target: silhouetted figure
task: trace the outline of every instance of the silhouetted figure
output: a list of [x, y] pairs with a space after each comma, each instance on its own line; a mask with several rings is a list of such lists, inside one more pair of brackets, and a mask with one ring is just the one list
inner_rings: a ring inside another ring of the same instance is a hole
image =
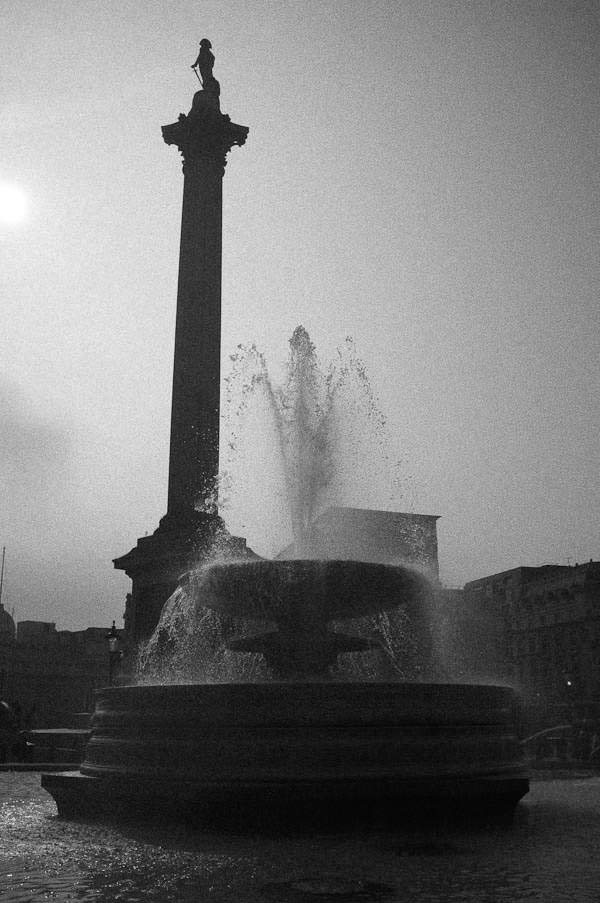
[[197, 58], [190, 68], [198, 69], [201, 77], [203, 89], [207, 92], [218, 96], [220, 92], [220, 87], [218, 82], [213, 75], [213, 70], [215, 57], [211, 50], [212, 45], [208, 39], [205, 38], [200, 41], [200, 50]]

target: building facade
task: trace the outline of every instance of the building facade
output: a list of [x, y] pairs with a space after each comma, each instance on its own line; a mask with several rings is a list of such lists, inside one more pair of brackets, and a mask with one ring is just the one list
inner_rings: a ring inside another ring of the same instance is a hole
[[[89, 628], [79, 631], [57, 631], [54, 622], [20, 621], [9, 642], [0, 644], [0, 676], [3, 682], [0, 697], [15, 707], [20, 714], [23, 728], [33, 728], [78, 726], [78, 714], [93, 710], [95, 690], [109, 684], [111, 677], [111, 663], [106, 628]], [[117, 631], [120, 638], [123, 632]]]
[[546, 565], [539, 567], [519, 567], [465, 584], [463, 610], [485, 618], [488, 629], [487, 647], [472, 651], [471, 667], [480, 673], [486, 670], [489, 676], [509, 681], [519, 687], [526, 702], [532, 705], [579, 706], [600, 704], [600, 562], [592, 561], [572, 566]]
[[6, 690], [9, 672], [12, 667], [16, 635], [16, 628], [15, 623], [11, 615], [5, 610], [4, 606], [0, 603], [0, 700], [4, 697]]
[[[439, 579], [437, 528], [439, 516], [348, 507], [329, 507], [316, 517], [303, 540], [303, 557], [312, 557], [328, 559], [346, 559], [389, 564], [410, 565], [422, 571], [435, 584]], [[278, 553], [277, 558], [297, 557], [297, 550], [293, 544]]]

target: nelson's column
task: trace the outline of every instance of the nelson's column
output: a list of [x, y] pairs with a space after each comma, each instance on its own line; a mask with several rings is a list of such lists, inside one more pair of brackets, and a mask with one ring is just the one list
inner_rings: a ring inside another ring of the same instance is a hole
[[217, 541], [221, 549], [239, 557], [250, 554], [243, 539], [227, 535], [222, 520], [209, 504], [216, 491], [219, 461], [222, 217], [222, 184], [228, 151], [245, 143], [249, 128], [232, 123], [220, 110], [220, 87], [212, 72], [214, 61], [209, 40], [203, 38], [194, 68], [199, 69], [203, 88], [195, 94], [190, 114], [179, 114], [178, 121], [162, 128], [165, 143], [177, 146], [182, 155], [184, 179], [174, 357], [167, 512], [153, 535], [141, 538], [128, 554], [114, 560], [114, 567], [125, 571], [132, 580], [132, 590], [127, 601], [125, 624], [128, 641], [135, 642], [150, 636], [165, 602], [177, 586], [179, 576], [193, 563], [209, 555]]

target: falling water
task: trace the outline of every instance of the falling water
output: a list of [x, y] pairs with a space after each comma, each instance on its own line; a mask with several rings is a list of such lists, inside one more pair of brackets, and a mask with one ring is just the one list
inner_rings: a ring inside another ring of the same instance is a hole
[[[220, 485], [221, 512], [226, 516], [247, 487], [256, 493], [249, 503], [257, 521], [276, 521], [277, 553], [282, 550], [286, 533], [293, 540], [285, 555], [292, 558], [322, 557], [313, 524], [317, 514], [329, 505], [358, 504], [366, 490], [370, 507], [385, 506], [402, 495], [398, 461], [394, 463], [386, 447], [385, 420], [377, 405], [364, 367], [349, 337], [326, 372], [320, 367], [315, 348], [305, 328], [298, 325], [289, 342], [290, 350], [282, 386], [274, 384], [264, 355], [254, 346], [240, 346], [232, 357], [232, 369], [225, 381], [230, 438], [225, 445], [225, 470]], [[201, 598], [180, 586], [165, 606], [156, 630], [140, 657], [140, 677], [145, 680], [204, 681], [237, 679], [258, 680], [267, 676], [261, 655], [237, 655], [224, 649], [229, 636], [255, 632], [257, 625], [228, 620], [203, 607]], [[415, 659], [403, 611], [396, 614], [383, 613], [368, 625], [366, 633], [377, 633], [393, 673], [405, 671], [397, 663]], [[341, 656], [340, 671], [355, 676], [357, 658], [364, 661], [360, 677], [375, 677], [379, 668], [373, 661], [373, 654]], [[240, 472], [258, 444], [262, 452], [253, 475]], [[357, 633], [365, 633], [365, 625], [354, 624]], [[373, 498], [385, 486], [388, 495]], [[254, 428], [261, 432], [247, 438]], [[216, 548], [215, 561], [221, 556]]]
[[[269, 554], [276, 554], [282, 551], [282, 534], [287, 534], [294, 547], [286, 551], [294, 557], [320, 557], [312, 525], [318, 513], [329, 506], [397, 508], [407, 489], [406, 471], [389, 450], [384, 418], [377, 404], [365, 369], [351, 338], [347, 338], [327, 370], [322, 369], [309, 333], [299, 325], [290, 339], [290, 350], [282, 386], [274, 385], [264, 355], [254, 346], [240, 346], [232, 359], [232, 372], [226, 380], [226, 404], [230, 440], [225, 447], [221, 510], [226, 518], [237, 507], [246, 508], [248, 524], [241, 524], [241, 533], [272, 529]], [[261, 459], [247, 465], [254, 447], [260, 447]]]

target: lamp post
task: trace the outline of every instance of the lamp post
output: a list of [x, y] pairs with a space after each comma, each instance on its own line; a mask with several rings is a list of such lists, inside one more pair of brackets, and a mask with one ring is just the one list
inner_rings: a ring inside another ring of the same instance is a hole
[[109, 631], [106, 635], [106, 639], [108, 643], [109, 655], [109, 686], [112, 686], [114, 676], [115, 664], [120, 655], [118, 632], [115, 625], [115, 621], [113, 620], [111, 629]]

